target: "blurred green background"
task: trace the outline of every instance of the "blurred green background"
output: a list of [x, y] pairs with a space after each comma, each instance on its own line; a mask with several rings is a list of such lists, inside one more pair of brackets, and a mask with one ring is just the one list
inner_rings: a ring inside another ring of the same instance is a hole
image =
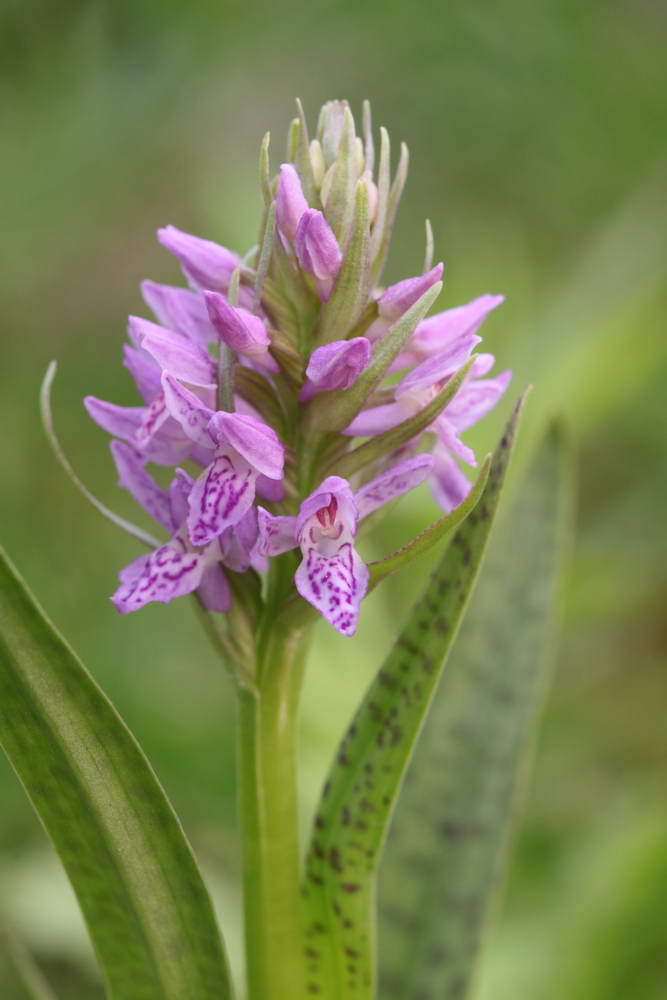
[[[534, 383], [513, 480], [551, 413], [565, 412], [575, 435], [580, 462], [577, 548], [567, 590], [564, 634], [524, 818], [504, 897], [481, 970], [480, 1000], [656, 1000], [667, 996], [667, 912], [665, 610], [667, 591], [665, 380], [667, 109], [667, 7], [652, 0], [504, 0], [473, 2], [183, 3], [167, 0], [99, 2], [4, 0], [1, 7], [0, 174], [2, 344], [0, 426], [3, 466], [0, 512], [1, 539], [47, 609], [103, 685], [144, 746], [179, 813], [215, 892], [222, 924], [238, 961], [239, 889], [234, 817], [233, 700], [229, 682], [208, 648], [186, 601], [119, 620], [109, 600], [119, 567], [137, 555], [136, 544], [108, 524], [77, 495], [48, 451], [37, 415], [38, 386], [49, 359], [60, 360], [53, 401], [60, 435], [75, 466], [98, 496], [129, 516], [132, 501], [117, 492], [105, 436], [85, 415], [80, 398], [87, 393], [130, 404], [134, 394], [119, 359], [127, 312], [144, 312], [137, 289], [141, 277], [177, 282], [177, 266], [154, 242], [154, 230], [167, 222], [243, 251], [254, 242], [260, 212], [255, 167], [260, 136], [271, 128], [277, 166], [296, 94], [312, 117], [329, 97], [371, 98], [376, 122], [410, 145], [412, 163], [387, 276], [392, 281], [420, 269], [425, 215], [434, 223], [437, 255], [446, 261], [444, 308], [485, 292], [505, 292], [508, 301], [484, 328], [487, 347], [516, 372], [514, 388]], [[28, 944], [63, 1000], [94, 1000], [102, 994], [75, 901], [17, 781], [0, 760], [0, 921]], [[304, 824], [332, 748], [426, 569], [422, 567], [381, 588], [366, 604], [359, 637], [351, 642], [320, 628], [302, 715]], [[378, 554], [434, 516], [430, 498], [420, 493], [390, 515], [372, 545]], [[491, 447], [510, 400], [469, 437], [482, 450]]]

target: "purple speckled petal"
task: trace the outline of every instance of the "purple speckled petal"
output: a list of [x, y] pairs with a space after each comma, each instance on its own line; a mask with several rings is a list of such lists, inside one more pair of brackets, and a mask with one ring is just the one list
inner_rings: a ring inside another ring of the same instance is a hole
[[198, 587], [207, 564], [206, 553], [190, 551], [184, 532], [178, 532], [165, 544], [147, 556], [141, 556], [120, 573], [121, 584], [111, 599], [120, 613], [125, 614], [135, 611], [153, 601], [167, 603], [175, 598], [192, 592]]
[[456, 372], [469, 358], [476, 344], [481, 342], [481, 337], [471, 334], [464, 334], [454, 340], [441, 352], [426, 359], [403, 378], [397, 387], [396, 394], [397, 399], [408, 392], [417, 391], [432, 386]]
[[371, 344], [364, 336], [346, 340], [334, 341], [317, 348], [311, 355], [306, 372], [308, 380], [301, 391], [300, 399], [303, 403], [318, 392], [349, 388], [369, 364], [371, 353]]
[[204, 348], [211, 342], [217, 339], [209, 318], [205, 304], [201, 295], [188, 289], [160, 284], [145, 279], [141, 284], [142, 297], [161, 325], [184, 335]]
[[447, 418], [458, 431], [462, 432], [477, 422], [495, 406], [509, 385], [512, 375], [511, 371], [505, 371], [494, 378], [471, 381], [465, 384], [446, 409], [445, 413]]
[[288, 551], [297, 547], [296, 530], [296, 517], [290, 516], [274, 516], [261, 507], [257, 507], [259, 532], [258, 549], [261, 555], [268, 556], [276, 556]]
[[210, 386], [215, 380], [216, 375], [213, 360], [204, 349], [184, 336], [135, 317], [130, 317], [130, 324], [141, 346], [157, 363], [163, 371], [167, 371], [186, 382], [200, 386]]
[[188, 234], [171, 225], [158, 230], [158, 240], [167, 250], [176, 256], [186, 277], [196, 289], [227, 290], [232, 272], [240, 265], [240, 258], [233, 252], [211, 241]]
[[226, 612], [231, 608], [231, 595], [228, 583], [221, 565], [208, 566], [203, 573], [201, 582], [198, 588], [198, 594], [205, 609], [209, 611]]
[[355, 498], [360, 518], [365, 517], [383, 505], [420, 485], [431, 473], [434, 461], [430, 454], [421, 454], [399, 463], [389, 470], [374, 479], [355, 493]]
[[169, 373], [165, 372], [162, 376], [162, 389], [166, 406], [169, 413], [179, 424], [187, 436], [201, 447], [210, 448], [214, 445], [207, 428], [214, 411], [204, 405], [197, 395], [185, 387]]
[[380, 317], [391, 322], [397, 321], [424, 293], [441, 279], [444, 267], [443, 263], [439, 263], [428, 272], [417, 277], [405, 279], [387, 288], [378, 301], [378, 311]]
[[354, 548], [351, 541], [344, 541], [334, 553], [327, 555], [320, 552], [316, 546], [309, 546], [303, 549], [303, 559], [295, 575], [295, 584], [300, 595], [319, 611], [332, 626], [343, 635], [350, 636], [356, 632], [360, 603], [367, 590], [369, 574], [367, 567]]
[[444, 512], [448, 513], [457, 507], [466, 497], [470, 491], [471, 485], [454, 460], [448, 453], [445, 448], [436, 446], [433, 454], [435, 461], [431, 483], [431, 492], [436, 502]]
[[148, 407], [124, 407], [89, 396], [84, 399], [84, 404], [91, 418], [101, 427], [109, 433], [126, 441], [140, 449], [145, 460], [168, 466], [174, 465], [189, 457], [192, 447], [191, 443], [182, 433], [176, 422], [171, 420], [164, 421], [156, 433], [146, 439], [145, 443], [139, 444], [138, 433], [147, 419]]
[[164, 395], [160, 392], [145, 410], [144, 414], [135, 434], [134, 441], [140, 449], [146, 447], [160, 430], [169, 430], [165, 425], [171, 418], [165, 402]]
[[141, 396], [148, 405], [160, 391], [160, 369], [155, 360], [139, 349], [124, 344], [124, 364], [133, 378]]
[[256, 418], [242, 414], [219, 411], [211, 419], [208, 429], [213, 439], [218, 442], [227, 441], [258, 472], [273, 480], [280, 480], [283, 474], [284, 456], [284, 448], [275, 432], [271, 427]]
[[173, 529], [172, 517], [168, 495], [144, 468], [144, 461], [139, 453], [123, 441], [115, 440], [109, 445], [119, 476], [119, 485], [128, 490], [138, 503], [159, 523], [169, 531]]
[[189, 500], [188, 526], [192, 544], [198, 546], [207, 545], [229, 527], [239, 522], [251, 506], [255, 495], [256, 470], [232, 447], [219, 446], [213, 461], [195, 481]]
[[468, 303], [433, 315], [420, 323], [411, 342], [410, 347], [417, 352], [417, 356], [423, 358], [442, 351], [451, 340], [463, 334], [475, 333], [490, 312], [504, 301], [504, 295], [483, 295]]
[[338, 275], [342, 261], [342, 254], [335, 236], [323, 214], [316, 210], [308, 209], [301, 218], [296, 235], [296, 250], [299, 263], [302, 269], [313, 275], [318, 283], [318, 292], [323, 301], [329, 297], [334, 280]]
[[303, 214], [308, 208], [308, 204], [304, 196], [300, 180], [297, 172], [293, 165], [288, 163], [281, 165], [276, 194], [276, 219], [278, 227], [284, 236], [290, 241], [294, 241], [298, 225]]

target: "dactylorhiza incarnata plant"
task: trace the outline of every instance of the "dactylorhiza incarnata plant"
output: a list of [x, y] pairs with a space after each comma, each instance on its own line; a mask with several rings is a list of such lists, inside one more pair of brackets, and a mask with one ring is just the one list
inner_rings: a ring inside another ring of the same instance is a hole
[[[493, 457], [483, 462], [473, 485], [464, 470], [478, 464], [461, 435], [496, 405], [510, 382], [510, 372], [492, 375], [493, 355], [476, 352], [482, 322], [504, 299], [492, 294], [428, 315], [442, 289], [443, 264], [434, 262], [430, 225], [422, 271], [387, 287], [380, 282], [407, 173], [407, 150], [403, 146], [392, 180], [389, 136], [381, 129], [377, 169], [369, 105], [364, 106], [362, 137], [344, 100], [326, 103], [310, 140], [301, 105], [289, 131], [286, 157], [273, 177], [269, 158], [269, 136], [261, 143], [260, 178], [263, 199], [259, 244], [243, 256], [171, 226], [158, 230], [158, 241], [178, 260], [188, 287], [143, 282], [141, 292], [153, 318], [130, 316], [123, 361], [137, 387], [140, 404], [129, 408], [88, 396], [88, 414], [112, 437], [111, 450], [121, 484], [160, 526], [161, 540], [95, 504], [148, 549], [122, 570], [112, 601], [123, 615], [146, 605], [194, 594], [205, 625], [235, 678], [240, 712], [237, 726], [247, 988], [250, 1000], [369, 998], [377, 995], [377, 870], [392, 811], [444, 662], [472, 591], [499, 496], [519, 407], [514, 412]], [[23, 698], [43, 727], [34, 731], [35, 747], [48, 731], [63, 751], [57, 786], [25, 754], [25, 739], [11, 742], [15, 715], [6, 714], [5, 746], [64, 860], [79, 898], [113, 997], [195, 999], [232, 996], [232, 984], [206, 892], [181, 831], [134, 742], [73, 656], [24, 594], [8, 607], [7, 621], [32, 623], [12, 664], [8, 697]], [[452, 539], [335, 754], [303, 864], [297, 824], [296, 714], [312, 625], [321, 617], [344, 637], [355, 636], [364, 598], [377, 584], [443, 540]], [[428, 802], [416, 810], [425, 822], [437, 803], [434, 829], [465, 845], [467, 830], [491, 832], [472, 866], [469, 858], [456, 861], [456, 872], [473, 872], [464, 933], [436, 919], [419, 928], [419, 917], [438, 878], [426, 862], [400, 866], [416, 853], [399, 849], [396, 866], [400, 900], [389, 898], [379, 915], [387, 923], [387, 963], [380, 943], [382, 999], [464, 995], [488, 895], [489, 874], [507, 823], [510, 780], [493, 796], [497, 816], [480, 818], [475, 813], [486, 800], [467, 792], [459, 802], [429, 791]], [[427, 480], [439, 512], [417, 537], [368, 566], [357, 549], [360, 534], [376, 522], [369, 516]], [[535, 561], [544, 550], [530, 537], [538, 509], [540, 531], [558, 491], [524, 493], [531, 501], [520, 517], [525, 552]], [[455, 749], [478, 732], [456, 712], [437, 732], [444, 743], [456, 734]], [[516, 705], [533, 704], [524, 680], [514, 694], [507, 732], [522, 734], [526, 727]], [[42, 400], [47, 431], [68, 472], [74, 477], [53, 432], [47, 375]], [[501, 648], [517, 672], [530, 652], [514, 650], [515, 628]], [[398, 969], [393, 931], [411, 942]], [[173, 470], [165, 489], [148, 469], [155, 464]], [[52, 672], [43, 690], [27, 680], [35, 669]], [[509, 779], [518, 768], [518, 752], [503, 757]], [[532, 598], [531, 611], [547, 608], [550, 591]], [[535, 483], [547, 482], [551, 450], [541, 464]], [[71, 786], [78, 800], [62, 808], [58, 796]], [[534, 567], [512, 561], [532, 587]], [[64, 684], [62, 697], [52, 703], [47, 694]], [[419, 962], [417, 938], [429, 951]]]

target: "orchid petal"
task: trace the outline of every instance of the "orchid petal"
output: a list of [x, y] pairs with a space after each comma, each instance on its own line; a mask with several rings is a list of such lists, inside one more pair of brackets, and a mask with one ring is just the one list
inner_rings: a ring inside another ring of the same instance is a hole
[[371, 353], [371, 342], [363, 336], [346, 340], [330, 342], [316, 349], [311, 355], [306, 372], [308, 380], [301, 391], [300, 398], [302, 402], [318, 392], [349, 388], [360, 374], [369, 364]]
[[270, 344], [270, 340], [264, 320], [245, 309], [231, 306], [223, 295], [216, 292], [205, 292], [204, 296], [210, 319], [221, 340], [232, 350], [241, 355], [256, 361], [272, 371], [279, 371], [278, 366], [268, 351]]
[[493, 378], [473, 381], [464, 386], [454, 398], [445, 411], [447, 418], [459, 432], [464, 431], [478, 421], [496, 405], [510, 383], [512, 375], [511, 371], [506, 371]]
[[173, 530], [178, 530], [183, 524], [186, 521], [189, 509], [189, 497], [194, 483], [194, 479], [180, 467], [175, 470], [175, 476], [168, 489], [168, 494]]
[[445, 413], [440, 415], [433, 423], [432, 428], [441, 443], [447, 450], [451, 454], [455, 456], [475, 468], [477, 463], [474, 451], [459, 438], [456, 427], [450, 421], [446, 410]]
[[480, 343], [482, 338], [472, 334], [465, 334], [450, 342], [443, 351], [426, 359], [401, 380], [396, 390], [396, 399], [408, 392], [418, 391], [434, 385], [455, 372], [468, 360], [476, 344]]
[[195, 481], [189, 500], [188, 526], [192, 543], [198, 546], [207, 545], [229, 527], [239, 522], [252, 504], [255, 492], [256, 471], [233, 447], [219, 447], [213, 461]]
[[206, 564], [205, 553], [190, 551], [183, 533], [176, 533], [169, 541], [148, 555], [141, 556], [119, 573], [121, 584], [111, 599], [120, 613], [125, 614], [139, 609], [151, 601], [166, 603], [177, 597], [190, 593], [199, 586]]
[[240, 258], [234, 253], [214, 242], [190, 235], [170, 225], [158, 230], [158, 240], [169, 252], [176, 256], [187, 279], [198, 289], [226, 290], [233, 272], [240, 264]]
[[261, 555], [268, 556], [276, 556], [288, 551], [297, 547], [296, 530], [296, 516], [274, 516], [261, 506], [257, 508], [259, 533], [258, 542], [258, 550]]
[[132, 442], [137, 430], [141, 424], [146, 411], [146, 407], [126, 407], [111, 403], [92, 396], [86, 396], [84, 400], [84, 405], [91, 418], [103, 429], [112, 435]]
[[210, 448], [214, 445], [207, 428], [214, 412], [203, 404], [197, 395], [185, 387], [173, 376], [165, 372], [162, 377], [162, 386], [165, 403], [169, 413], [179, 424], [188, 438], [205, 448]]
[[119, 485], [127, 490], [149, 515], [169, 531], [173, 530], [173, 525], [168, 495], [145, 469], [141, 455], [123, 441], [113, 440], [110, 445], [112, 456], [119, 474]]
[[142, 351], [130, 346], [125, 345], [123, 349], [124, 355], [124, 364], [130, 373], [145, 403], [149, 404], [160, 391], [160, 369], [154, 360]]
[[271, 479], [278, 480], [282, 478], [284, 462], [284, 448], [274, 430], [261, 420], [243, 414], [220, 411], [213, 415], [208, 426], [209, 432], [215, 441], [227, 441], [255, 470]]
[[360, 518], [364, 518], [377, 509], [387, 503], [420, 485], [429, 475], [433, 469], [434, 461], [432, 456], [428, 454], [422, 454], [403, 461], [371, 481], [355, 493], [355, 498]]
[[223, 564], [235, 572], [245, 572], [252, 563], [252, 556], [253, 550], [258, 540], [258, 519], [256, 509], [252, 506], [236, 525], [225, 530], [217, 540]]
[[431, 480], [431, 491], [435, 501], [445, 513], [449, 513], [461, 504], [470, 491], [471, 485], [454, 460], [445, 449], [436, 447], [434, 453], [435, 463]]
[[146, 280], [141, 283], [141, 292], [144, 300], [162, 326], [180, 333], [205, 348], [209, 343], [216, 340], [216, 334], [211, 324], [205, 304], [200, 294], [188, 289], [160, 284]]
[[296, 247], [297, 255], [301, 267], [319, 279], [332, 279], [336, 277], [340, 269], [342, 261], [342, 255], [337, 239], [321, 211], [308, 209], [301, 217], [296, 235]]
[[203, 573], [198, 589], [198, 595], [202, 604], [207, 611], [226, 612], [230, 610], [232, 601], [229, 585], [221, 565], [208, 566]]
[[328, 556], [320, 553], [314, 545], [304, 549], [304, 557], [295, 575], [295, 583], [299, 594], [321, 613], [332, 626], [343, 635], [352, 636], [356, 630], [360, 603], [367, 591], [369, 571], [349, 540], [341, 545], [336, 553]]
[[276, 219], [278, 227], [284, 236], [290, 241], [294, 241], [301, 217], [308, 208], [308, 203], [305, 198], [298, 173], [292, 164], [281, 164], [276, 194]]
[[393, 428], [418, 411], [419, 407], [411, 407], [409, 400], [404, 400], [369, 408], [361, 411], [341, 433], [347, 436], [356, 436], [360, 437], [375, 436]]
[[296, 533], [300, 542], [310, 520], [316, 518], [319, 512], [330, 507], [334, 499], [336, 510], [335, 518], [339, 528], [338, 537], [343, 533], [348, 537], [352, 538], [356, 533], [356, 523], [359, 516], [354, 494], [348, 481], [340, 476], [329, 476], [301, 503], [296, 525]]
[[393, 323], [397, 320], [431, 287], [441, 279], [443, 273], [444, 265], [440, 263], [426, 273], [416, 277], [405, 279], [387, 288], [378, 300], [378, 311], [381, 318]]
[[[178, 378], [194, 385], [209, 386], [215, 381], [215, 369], [213, 361], [205, 350], [182, 335], [139, 319], [138, 323], [153, 327], [150, 331], [138, 332], [142, 349], [153, 357], [162, 370], [169, 372]], [[135, 331], [141, 331], [141, 327], [136, 324], [137, 317], [129, 317]]]
[[475, 333], [479, 328], [488, 314], [505, 300], [503, 295], [486, 295], [479, 297], [463, 305], [436, 314], [422, 321], [418, 326], [410, 346], [422, 357], [427, 357], [444, 349], [453, 339], [465, 334]]

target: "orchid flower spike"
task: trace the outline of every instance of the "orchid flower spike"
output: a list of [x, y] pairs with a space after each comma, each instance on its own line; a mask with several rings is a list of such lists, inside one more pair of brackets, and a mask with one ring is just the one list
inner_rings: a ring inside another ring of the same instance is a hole
[[[376, 170], [370, 116], [366, 113], [363, 142], [346, 101], [331, 101], [322, 109], [315, 136], [289, 145], [295, 154], [271, 176], [266, 143], [262, 155], [263, 224], [260, 245], [244, 255], [169, 225], [158, 231], [158, 241], [179, 263], [189, 287], [144, 280], [140, 290], [154, 320], [131, 315], [122, 359], [139, 393], [136, 405], [122, 406], [90, 396], [84, 401], [90, 416], [114, 439], [111, 446], [121, 483], [164, 531], [164, 541], [124, 569], [112, 601], [122, 614], [194, 592], [210, 613], [229, 613], [229, 628], [256, 628], [265, 597], [307, 615], [314, 609], [343, 636], [355, 634], [370, 572], [358, 548], [358, 526], [371, 513], [429, 479], [435, 502], [446, 512], [461, 504], [471, 488], [460, 464], [474, 466], [477, 459], [463, 435], [501, 399], [511, 373], [491, 374], [494, 357], [477, 351], [482, 324], [504, 298], [484, 293], [466, 304], [427, 316], [442, 287], [443, 263], [431, 267], [431, 238], [424, 272], [382, 288], [381, 279], [407, 169], [407, 156], [402, 156], [394, 179], [388, 178], [386, 135]], [[172, 484], [164, 490], [147, 469], [152, 464], [171, 468]]]

